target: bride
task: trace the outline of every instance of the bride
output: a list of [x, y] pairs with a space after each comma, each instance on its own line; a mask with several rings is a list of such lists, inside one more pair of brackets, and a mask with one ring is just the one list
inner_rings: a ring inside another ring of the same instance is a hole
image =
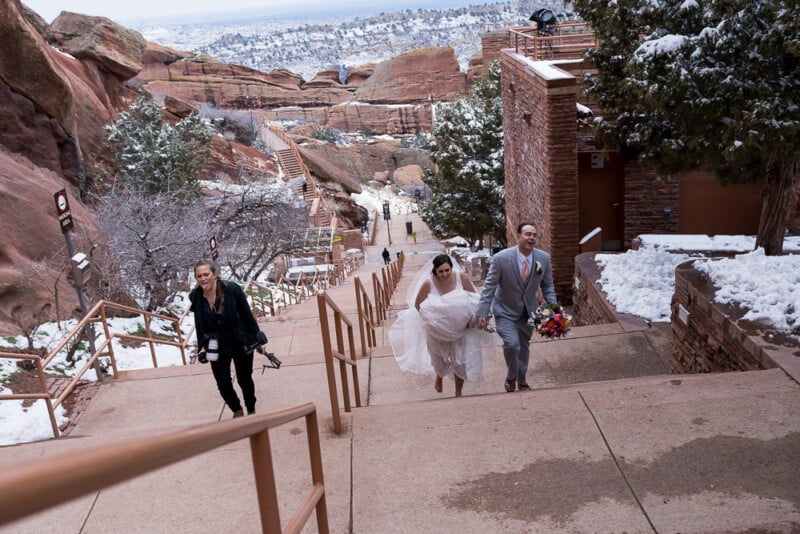
[[409, 290], [407, 300], [410, 308], [401, 312], [389, 333], [390, 342], [401, 370], [425, 374], [436, 373], [435, 388], [438, 393], [443, 391], [443, 377], [453, 374], [455, 383], [455, 395], [460, 398], [464, 380], [475, 381], [481, 380], [483, 376], [481, 347], [499, 344], [498, 337], [486, 331], [476, 329], [474, 315], [479, 298], [473, 285], [465, 273], [458, 268], [447, 254], [439, 254], [426, 264]]

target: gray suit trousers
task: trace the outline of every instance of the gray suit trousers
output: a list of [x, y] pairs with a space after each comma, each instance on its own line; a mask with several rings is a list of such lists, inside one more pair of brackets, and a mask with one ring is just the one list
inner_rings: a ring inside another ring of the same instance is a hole
[[503, 340], [503, 351], [508, 370], [506, 380], [516, 380], [519, 385], [527, 384], [526, 376], [529, 362], [529, 344], [534, 328], [527, 323], [528, 317], [522, 317], [516, 320], [512, 320], [505, 317], [495, 316], [496, 331]]

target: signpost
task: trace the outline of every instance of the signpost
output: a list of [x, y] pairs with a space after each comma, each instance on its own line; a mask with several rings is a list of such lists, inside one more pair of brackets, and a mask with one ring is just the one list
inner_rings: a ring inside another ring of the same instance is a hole
[[209, 241], [211, 254], [212, 259], [215, 260], [218, 258], [219, 254], [218, 255], [217, 245], [216, 241], [215, 236], [212, 236]]
[[[82, 315], [86, 316], [88, 311], [82, 287], [89, 279], [91, 275], [89, 260], [84, 253], [75, 253], [69, 231], [73, 228], [73, 222], [69, 205], [66, 189], [62, 189], [54, 194], [57, 217], [64, 237], [73, 272], [73, 277]], [[86, 330], [90, 354], [95, 354], [95, 337], [93, 324], [89, 324]], [[93, 367], [96, 373], [98, 382], [102, 382], [102, 374], [99, 361], [95, 360]]]
[[[67, 190], [63, 189], [53, 194], [56, 207], [57, 217], [59, 221], [62, 233], [66, 236], [68, 235], [68, 231], [73, 228], [73, 222], [66, 191]], [[73, 255], [71, 251], [69, 255]]]
[[386, 221], [387, 225], [387, 231], [389, 243], [390, 247], [392, 245], [390, 229], [390, 225], [389, 221], [391, 217], [390, 214], [390, 205], [388, 201], [383, 202], [383, 216]]

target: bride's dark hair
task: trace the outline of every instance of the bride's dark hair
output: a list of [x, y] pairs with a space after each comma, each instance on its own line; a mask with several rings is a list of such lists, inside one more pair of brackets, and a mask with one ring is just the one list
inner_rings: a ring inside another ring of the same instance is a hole
[[452, 270], [453, 264], [451, 258], [446, 254], [440, 254], [433, 258], [433, 264], [432, 273], [435, 274], [437, 269], [442, 265], [446, 263], [450, 266]]

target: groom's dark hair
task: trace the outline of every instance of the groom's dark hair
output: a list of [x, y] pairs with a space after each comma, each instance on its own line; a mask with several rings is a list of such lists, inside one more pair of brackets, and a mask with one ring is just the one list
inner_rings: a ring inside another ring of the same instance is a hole
[[532, 222], [522, 222], [517, 225], [516, 233], [517, 235], [521, 234], [523, 227], [527, 225], [533, 226], [535, 229], [536, 225]]

